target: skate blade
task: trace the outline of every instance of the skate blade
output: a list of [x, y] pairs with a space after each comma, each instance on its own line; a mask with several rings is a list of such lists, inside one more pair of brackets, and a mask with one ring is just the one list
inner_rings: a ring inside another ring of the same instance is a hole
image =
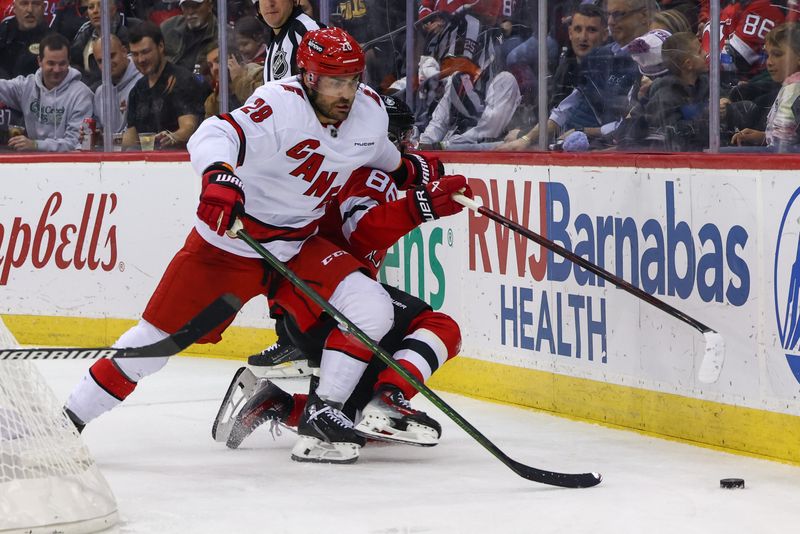
[[365, 438], [377, 440], [423, 447], [431, 447], [437, 445], [439, 441], [436, 431], [430, 427], [411, 422], [407, 426], [406, 430], [401, 430], [391, 426], [389, 419], [383, 416], [366, 415], [362, 421], [354, 427], [355, 432]]
[[311, 368], [307, 365], [306, 361], [293, 361], [273, 366], [251, 366], [250, 368], [256, 376], [269, 379], [292, 378], [305, 377], [312, 376]]
[[345, 464], [350, 464], [354, 463], [358, 460], [360, 446], [354, 443], [345, 442], [329, 443], [314, 437], [308, 436], [299, 436], [297, 443], [293, 447], [291, 455], [291, 459], [298, 462]]
[[223, 399], [212, 427], [212, 437], [215, 441], [222, 442], [227, 442], [235, 422], [235, 415], [237, 411], [253, 394], [257, 380], [255, 376], [245, 367], [241, 367], [236, 372]]

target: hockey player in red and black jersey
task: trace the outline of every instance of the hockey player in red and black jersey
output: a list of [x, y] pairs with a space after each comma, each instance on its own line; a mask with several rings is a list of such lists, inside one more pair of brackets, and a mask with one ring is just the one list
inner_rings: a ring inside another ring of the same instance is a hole
[[[388, 117], [379, 96], [359, 82], [364, 69], [364, 54], [357, 42], [340, 28], [308, 31], [300, 45], [297, 58], [302, 73], [292, 81], [261, 85], [241, 108], [203, 122], [187, 144], [192, 166], [203, 178], [195, 225], [181, 250], [175, 255], [150, 299], [141, 320], [115, 343], [116, 347], [141, 347], [166, 338], [224, 293], [232, 293], [244, 302], [269, 292], [274, 283], [279, 288], [278, 275], [266, 270], [257, 252], [242, 241], [225, 236], [238, 217], [250, 235], [302, 277], [317, 280], [319, 292], [373, 339], [381, 339], [393, 325], [392, 299], [378, 282], [363, 273], [363, 263], [316, 233], [328, 199], [335, 195], [355, 170], [366, 165], [388, 171], [401, 186], [414, 186], [424, 179], [436, 180], [434, 164], [422, 156], [413, 159], [402, 155], [386, 137]], [[347, 451], [350, 462], [357, 458], [360, 439], [340, 410], [366, 367], [371, 352], [337, 328], [324, 340], [323, 367], [315, 402], [303, 416], [338, 430], [334, 446]], [[67, 399], [66, 410], [78, 427], [120, 404], [134, 390], [139, 380], [163, 368], [169, 358], [103, 359], [93, 365]], [[299, 426], [303, 450], [329, 438]], [[216, 343], [233, 318], [200, 339], [207, 343]]]
[[[375, 278], [389, 246], [424, 221], [414, 203], [407, 199], [399, 199], [396, 184], [386, 173], [368, 167], [356, 171], [326, 209], [320, 232], [362, 261], [366, 270]], [[355, 430], [364, 437], [423, 446], [436, 445], [441, 433], [441, 426], [428, 415], [412, 408], [408, 401], [417, 392], [395, 371], [374, 358], [343, 410], [352, 419], [361, 410], [361, 418]], [[460, 332], [456, 323], [447, 315], [434, 311], [423, 301], [391, 286], [383, 285], [394, 301], [395, 323], [380, 343], [406, 369], [424, 382], [444, 363], [456, 355], [460, 347]], [[262, 423], [272, 421], [291, 427], [297, 426], [308, 396], [299, 394], [291, 395], [267, 379], [262, 379], [246, 393], [249, 399], [241, 399], [232, 407], [238, 389], [254, 382], [252, 376], [241, 377], [241, 368], [224, 398], [212, 433], [217, 441], [224, 441], [234, 449]], [[323, 341], [335, 323], [325, 319], [307, 332], [302, 332], [288, 315], [284, 327], [286, 337], [318, 363]], [[390, 118], [389, 137], [402, 149], [413, 130], [413, 116], [405, 104], [391, 97], [382, 96]], [[439, 180], [442, 194], [436, 203], [438, 215], [448, 215], [460, 211], [459, 205], [450, 199], [450, 194], [466, 186], [462, 176], [447, 176]]]

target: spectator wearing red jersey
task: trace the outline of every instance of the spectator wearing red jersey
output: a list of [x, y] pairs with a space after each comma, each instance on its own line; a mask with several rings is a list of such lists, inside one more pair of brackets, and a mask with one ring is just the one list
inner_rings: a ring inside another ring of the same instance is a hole
[[[770, 30], [784, 22], [785, 17], [783, 11], [770, 0], [741, 0], [731, 2], [722, 8], [720, 19], [721, 26], [720, 37], [721, 65], [723, 80], [732, 87], [739, 82], [748, 80], [764, 70], [766, 59], [764, 48], [764, 38]], [[702, 32], [702, 43], [706, 53], [710, 53], [710, 23], [706, 23]]]

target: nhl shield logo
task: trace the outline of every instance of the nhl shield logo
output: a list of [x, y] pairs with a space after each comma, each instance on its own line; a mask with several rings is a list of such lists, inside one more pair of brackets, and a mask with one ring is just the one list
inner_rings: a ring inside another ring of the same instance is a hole
[[286, 59], [286, 52], [283, 50], [277, 50], [273, 57], [272, 68], [272, 79], [277, 80], [282, 79], [287, 76], [289, 69], [289, 65]]
[[800, 189], [796, 189], [788, 202], [780, 223], [775, 250], [775, 257], [773, 281], [774, 302], [778, 336], [780, 343], [780, 350], [797, 382], [800, 383], [800, 200]]

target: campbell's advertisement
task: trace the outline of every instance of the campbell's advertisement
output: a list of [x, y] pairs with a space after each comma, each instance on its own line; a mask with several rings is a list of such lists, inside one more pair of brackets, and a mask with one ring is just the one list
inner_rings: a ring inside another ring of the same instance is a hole
[[[519, 234], [470, 211], [422, 225], [390, 248], [379, 277], [454, 316], [462, 328], [464, 356], [532, 369], [800, 415], [800, 220], [800, 182], [790, 171], [756, 171], [451, 164], [447, 171], [465, 174], [478, 202], [624, 279], [723, 335], [726, 357], [719, 382], [709, 385], [698, 383], [697, 373], [706, 343], [698, 329], [620, 289]], [[110, 162], [102, 163], [3, 165], [4, 176], [14, 176], [14, 186], [0, 190], [0, 313], [137, 319], [163, 272], [194, 223], [199, 184], [188, 163]], [[242, 310], [236, 324], [272, 328], [260, 297]]]
[[[180, 247], [193, 225], [200, 184], [188, 163], [105, 162], [98, 163], [56, 163], [3, 165], [4, 176], [14, 176], [14, 186], [0, 189], [0, 292], [3, 296], [0, 312], [33, 315], [61, 315], [87, 317], [138, 318], [171, 258]], [[257, 313], [250, 320], [262, 326], [263, 314]]]

